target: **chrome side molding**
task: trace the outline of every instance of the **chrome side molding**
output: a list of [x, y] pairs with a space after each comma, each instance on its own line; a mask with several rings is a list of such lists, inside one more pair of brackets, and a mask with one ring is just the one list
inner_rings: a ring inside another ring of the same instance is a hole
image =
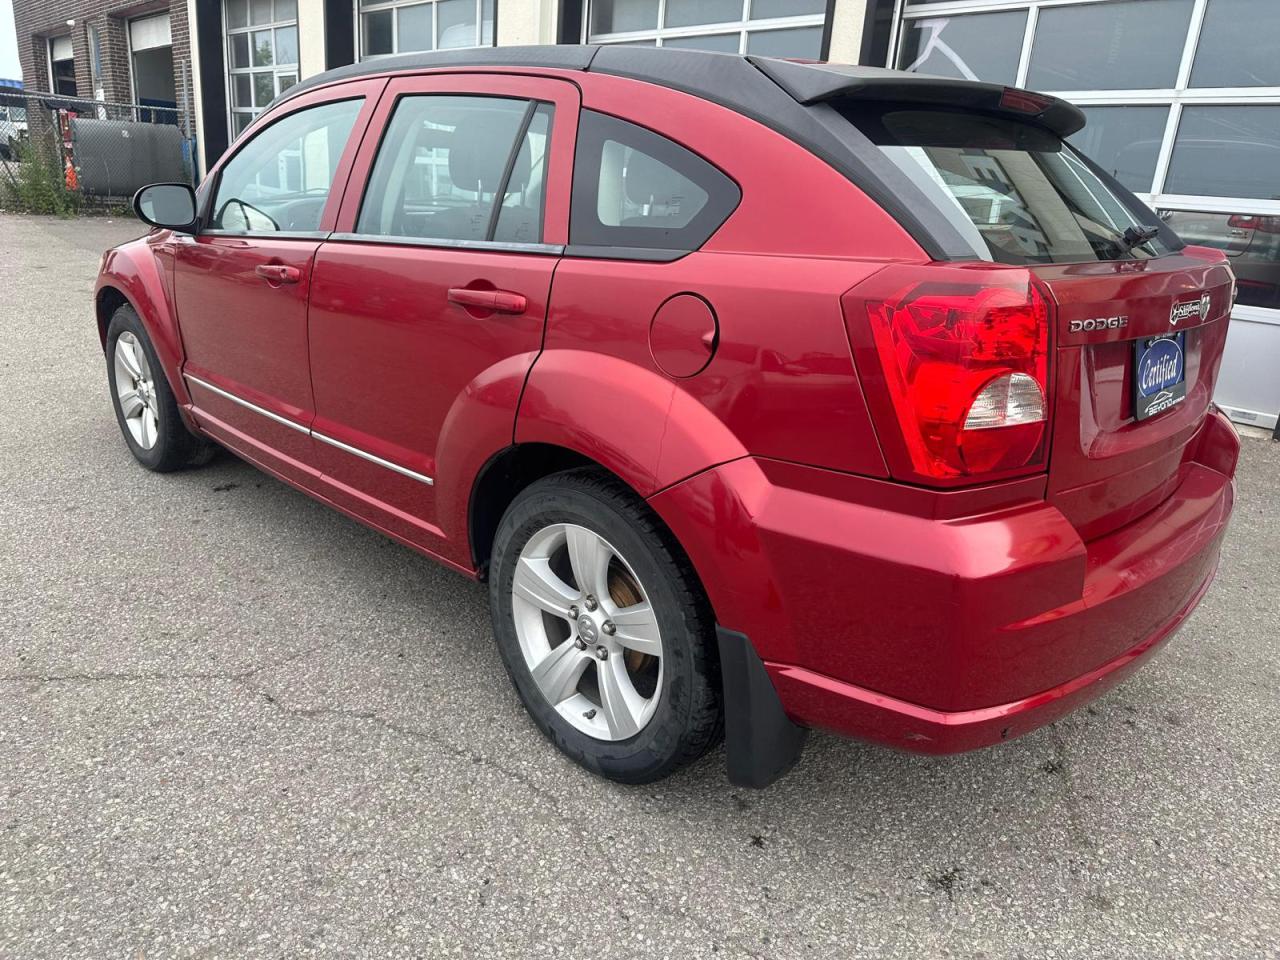
[[193, 375], [184, 373], [186, 379], [246, 409], [291, 429], [310, 436], [314, 439], [406, 477], [430, 486], [434, 484], [433, 478], [410, 469], [310, 429], [303, 425], [277, 414]]

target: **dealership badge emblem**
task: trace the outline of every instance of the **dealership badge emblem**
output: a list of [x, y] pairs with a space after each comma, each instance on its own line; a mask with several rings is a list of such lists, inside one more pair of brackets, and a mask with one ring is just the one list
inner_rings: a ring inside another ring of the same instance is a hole
[[1175, 303], [1171, 309], [1170, 320], [1171, 324], [1176, 326], [1180, 321], [1197, 316], [1202, 322], [1208, 319], [1211, 307], [1211, 299], [1207, 291], [1196, 300], [1192, 300]]

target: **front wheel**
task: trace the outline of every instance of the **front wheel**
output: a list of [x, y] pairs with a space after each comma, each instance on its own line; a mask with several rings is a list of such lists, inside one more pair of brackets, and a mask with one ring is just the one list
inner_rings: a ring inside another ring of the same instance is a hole
[[124, 305], [115, 312], [108, 328], [106, 348], [108, 379], [114, 411], [123, 436], [134, 458], [146, 468], [158, 472], [166, 472], [206, 462], [216, 449], [211, 442], [190, 434], [182, 420], [175, 399], [149, 337], [139, 317], [132, 307]]
[[490, 607], [503, 660], [522, 701], [539, 727], [568, 756], [594, 772], [617, 781], [640, 784], [661, 778], [702, 755], [720, 736], [722, 724], [712, 615], [687, 560], [650, 510], [621, 483], [594, 471], [577, 470], [548, 477], [524, 490], [507, 509], [497, 532], [490, 573]]

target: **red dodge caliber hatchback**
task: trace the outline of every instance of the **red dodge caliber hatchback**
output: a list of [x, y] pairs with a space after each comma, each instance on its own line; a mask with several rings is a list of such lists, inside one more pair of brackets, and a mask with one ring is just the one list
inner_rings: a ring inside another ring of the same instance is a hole
[[515, 689], [541, 730], [569, 757], [604, 776], [634, 784], [665, 776], [725, 736], [731, 780], [763, 787], [795, 762], [811, 727], [932, 754], [996, 744], [1054, 719], [1116, 684], [1174, 632], [1211, 583], [1232, 504], [1238, 437], [1211, 402], [1235, 286], [1222, 252], [1185, 245], [1128, 191], [1063, 140], [1085, 123], [1070, 103], [1016, 89], [873, 69], [636, 47], [558, 46], [461, 51], [374, 60], [317, 76], [288, 90], [239, 137], [197, 191], [170, 183], [143, 188], [134, 204], [152, 233], [106, 253], [95, 292], [115, 414], [132, 454], [160, 472], [203, 461], [215, 443], [404, 544], [489, 584], [494, 633]]

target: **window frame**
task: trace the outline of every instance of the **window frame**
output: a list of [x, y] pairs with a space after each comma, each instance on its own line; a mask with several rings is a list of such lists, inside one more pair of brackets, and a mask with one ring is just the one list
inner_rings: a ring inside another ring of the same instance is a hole
[[[600, 110], [584, 109], [579, 119], [579, 129], [574, 161], [574, 202], [571, 210], [569, 242], [565, 252], [576, 256], [654, 261], [673, 261], [702, 248], [723, 227], [742, 202], [742, 187], [729, 173], [687, 146], [638, 122]], [[584, 126], [596, 118], [628, 128], [623, 134], [639, 134], [639, 140], [658, 140], [664, 152], [669, 144], [676, 151], [681, 165], [670, 163], [640, 146], [618, 139], [614, 141], [640, 151], [694, 183], [707, 194], [707, 203], [684, 227], [690, 229], [707, 215], [707, 221], [715, 220], [705, 234], [696, 244], [675, 246], [657, 246], [628, 242], [632, 239], [649, 239], [643, 235], [651, 228], [600, 225], [596, 212], [598, 208], [600, 163], [606, 138], [600, 139], [601, 157], [596, 156], [595, 132], [583, 135]], [[590, 216], [592, 229], [599, 227], [617, 232], [613, 242], [596, 244], [573, 236], [575, 216]], [[686, 157], [692, 161], [689, 165], [712, 171], [719, 177], [709, 188], [682, 169]], [[584, 146], [593, 152], [589, 158], [583, 152]]]
[[[409, 245], [440, 247], [474, 247], [480, 249], [504, 248], [536, 251], [547, 246], [542, 240], [525, 242], [497, 241], [490, 236], [481, 240], [440, 237], [421, 237], [399, 234], [368, 233], [360, 230], [360, 222], [382, 151], [391, 135], [398, 110], [409, 100], [437, 97], [510, 100], [524, 104], [515, 139], [504, 161], [504, 175], [494, 192], [494, 206], [490, 207], [487, 232], [493, 235], [499, 224], [503, 200], [506, 196], [515, 162], [522, 149], [535, 116], [542, 105], [550, 108], [547, 151], [543, 155], [549, 156], [550, 141], [555, 129], [555, 103], [528, 97], [503, 96], [491, 93], [479, 94], [465, 94], [449, 92], [398, 93], [380, 132], [378, 148], [363, 184], [357, 205], [354, 229], [343, 237], [365, 240], [381, 239]], [[545, 235], [546, 190], [544, 186], [540, 200], [542, 207], [540, 215], [541, 232]], [[544, 175], [544, 182], [550, 171], [549, 162]]]
[[581, 42], [595, 44], [632, 44], [653, 40], [656, 46], [662, 47], [667, 39], [675, 39], [738, 35], [738, 53], [746, 55], [751, 34], [817, 26], [822, 32], [818, 59], [825, 59], [829, 53], [833, 3], [827, 1], [822, 12], [786, 17], [752, 18], [750, 7], [752, 0], [742, 0], [742, 11], [739, 19], [676, 27], [665, 27], [667, 0], [658, 0], [657, 27], [652, 29], [595, 33], [591, 31], [592, 0], [584, 0], [581, 30]]
[[[345, 197], [356, 155], [388, 81], [384, 77], [371, 80], [353, 81], [334, 87], [302, 94], [289, 102], [288, 107], [259, 115], [232, 145], [209, 174], [200, 191], [197, 237], [223, 237], [255, 240], [323, 239], [330, 236]], [[263, 133], [276, 124], [305, 110], [357, 99], [363, 101], [336, 166], [318, 229], [314, 231], [225, 231], [208, 226], [211, 218], [225, 168]], [[267, 120], [258, 124], [265, 115]]]
[[[45, 42], [50, 94], [57, 96], [79, 97], [79, 90], [75, 70], [74, 38], [72, 34], [66, 33], [46, 37]], [[72, 63], [71, 81], [76, 86], [76, 90], [70, 94], [62, 93], [57, 87], [57, 79], [54, 65], [59, 63]], [[72, 47], [72, 56], [55, 59], [54, 52], [55, 42], [66, 39]]]
[[[566, 251], [570, 191], [581, 95], [576, 85], [564, 80], [524, 75], [495, 74], [478, 71], [397, 77], [390, 79], [371, 118], [348, 176], [346, 188], [330, 240], [366, 244], [562, 256]], [[425, 95], [488, 96], [551, 104], [553, 110], [543, 189], [542, 241], [534, 243], [488, 240], [459, 240], [362, 234], [356, 231], [360, 210], [395, 109], [404, 97]]]
[[[1132, 191], [1154, 210], [1280, 216], [1280, 200], [1252, 199], [1168, 193], [1164, 190], [1184, 108], [1198, 106], [1280, 105], [1280, 85], [1249, 87], [1190, 87], [1191, 74], [1210, 0], [1194, 0], [1174, 85], [1166, 89], [1124, 90], [1042, 90], [1083, 107], [1122, 106], [1162, 106], [1168, 109], [1150, 188]], [[1027, 11], [1027, 16], [1015, 85], [1024, 87], [1029, 72], [1030, 57], [1040, 11], [1046, 8], [1117, 2], [1113, 0], [941, 0], [927, 3], [910, 0], [897, 0], [898, 15], [894, 19], [888, 64], [899, 63], [906, 23], [918, 19], [1007, 11]], [[1280, 310], [1237, 307], [1233, 315], [1280, 326]]]

